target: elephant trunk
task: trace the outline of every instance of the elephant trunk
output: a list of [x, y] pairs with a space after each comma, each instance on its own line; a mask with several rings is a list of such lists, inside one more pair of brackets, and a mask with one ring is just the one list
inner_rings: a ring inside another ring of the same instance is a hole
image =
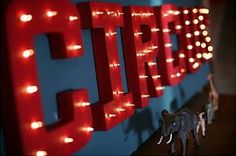
[[172, 140], [172, 134], [171, 132], [169, 139], [166, 143], [167, 144], [169, 144]]
[[156, 144], [160, 144], [162, 141], [163, 137], [162, 135], [158, 143]]

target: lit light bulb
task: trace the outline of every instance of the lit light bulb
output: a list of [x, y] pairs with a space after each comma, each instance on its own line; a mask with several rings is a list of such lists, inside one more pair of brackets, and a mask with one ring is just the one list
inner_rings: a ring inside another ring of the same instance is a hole
[[174, 58], [169, 58], [165, 60], [167, 61], [165, 62], [170, 63], [174, 61]]
[[201, 53], [197, 53], [196, 56], [196, 57], [200, 59], [201, 57], [202, 59], [202, 54]]
[[205, 38], [206, 42], [210, 42], [211, 41], [211, 37], [208, 36]]
[[107, 15], [111, 15], [116, 13], [113, 11], [107, 11]]
[[206, 43], [201, 43], [201, 47], [204, 48], [206, 47]]
[[192, 11], [193, 13], [197, 13], [198, 11], [195, 7]]
[[147, 94], [146, 94], [141, 95], [142, 98], [147, 98], [151, 96]]
[[172, 75], [169, 77], [174, 78], [177, 76], [175, 74], [170, 74]]
[[123, 112], [127, 109], [121, 108], [117, 108], [116, 111], [121, 112]]
[[125, 92], [121, 91], [113, 91], [113, 94], [116, 95], [123, 94]]
[[160, 75], [156, 75], [152, 76], [153, 79], [157, 79], [161, 77]]
[[196, 60], [193, 58], [189, 58], [189, 62], [192, 63]]
[[144, 34], [141, 32], [136, 32], [135, 31], [134, 36], [138, 36]]
[[148, 65], [151, 66], [157, 65], [157, 63], [155, 62], [148, 62]]
[[213, 46], [208, 46], [208, 51], [211, 52], [213, 51]]
[[188, 50], [192, 50], [193, 48], [193, 46], [192, 45], [188, 45], [187, 48]]
[[119, 67], [121, 65], [118, 63], [112, 63], [114, 64], [110, 64], [111, 69], [112, 68]]
[[200, 27], [201, 30], [203, 30], [207, 27], [203, 24], [201, 24]]
[[26, 92], [30, 94], [34, 94], [33, 93], [37, 92], [38, 89], [37, 86], [27, 86], [26, 88]]
[[209, 9], [205, 8], [201, 8], [200, 10], [199, 8], [199, 12], [202, 14], [209, 14]]
[[46, 13], [48, 17], [52, 17], [57, 15], [58, 14], [57, 11], [47, 11]]
[[166, 17], [170, 15], [167, 13], [163, 13], [163, 17]]
[[20, 20], [23, 22], [27, 22], [31, 21], [33, 17], [32, 16], [31, 14], [24, 14], [20, 16]]
[[175, 29], [179, 30], [183, 27], [181, 25], [177, 25], [176, 24]]
[[151, 28], [151, 32], [156, 32], [161, 30], [158, 28]]
[[28, 58], [34, 54], [34, 50], [32, 49], [26, 49], [28, 50], [24, 50], [22, 54], [22, 55], [24, 58]]
[[197, 62], [196, 62], [191, 66], [195, 69], [199, 67], [199, 63]]
[[184, 14], [188, 14], [190, 12], [188, 10], [184, 10], [183, 12]]
[[170, 29], [166, 28], [162, 29], [162, 31], [166, 33], [167, 33], [171, 31]]
[[101, 15], [105, 13], [102, 11], [95, 11], [94, 13], [93, 11], [93, 16]]
[[118, 33], [116, 32], [109, 32], [105, 34], [107, 35], [106, 36], [110, 37], [116, 35]]
[[47, 154], [47, 152], [45, 151], [40, 150], [36, 152], [36, 156], [46, 156]]
[[179, 15], [180, 13], [180, 11], [174, 11], [174, 15]]
[[155, 49], [159, 48], [157, 47], [159, 46], [153, 46], [150, 48]]
[[91, 132], [95, 130], [94, 129], [93, 127], [83, 127], [83, 131]]
[[134, 107], [136, 105], [131, 103], [126, 103], [125, 106], [128, 107]]
[[200, 46], [201, 45], [200, 41], [196, 41], [195, 44], [196, 46]]
[[194, 34], [195, 36], [199, 36], [200, 34], [200, 32], [199, 31], [195, 31]]
[[201, 21], [203, 21], [204, 17], [201, 15], [197, 17], [199, 18], [198, 19]]
[[187, 38], [191, 38], [192, 37], [191, 33], [187, 33], [186, 36]]
[[82, 46], [80, 45], [68, 45], [67, 48], [67, 50], [77, 50], [82, 48]]
[[194, 19], [193, 22], [194, 24], [198, 24], [199, 23], [198, 19]]
[[43, 125], [44, 124], [40, 121], [34, 121], [36, 122], [32, 122], [30, 126], [31, 126], [31, 129], [37, 129], [42, 127]]
[[135, 56], [140, 57], [141, 57], [146, 55], [142, 53], [139, 53]]
[[78, 17], [76, 16], [69, 16], [69, 21], [73, 21], [78, 20]]
[[146, 75], [139, 75], [139, 78], [142, 79], [148, 78], [148, 76]]
[[181, 73], [177, 72], [176, 75], [176, 77], [180, 77], [181, 75]]
[[116, 117], [116, 114], [112, 114], [109, 113], [104, 115], [106, 116], [104, 117], [108, 118], [112, 118]]
[[70, 143], [71, 143], [75, 140], [74, 139], [69, 137], [65, 137], [63, 140], [63, 141], [65, 144]]
[[167, 13], [169, 14], [173, 14], [175, 12], [172, 10], [168, 10]]
[[82, 107], [90, 106], [89, 105], [91, 104], [88, 102], [78, 102], [74, 104], [77, 106]]
[[183, 73], [186, 71], [183, 67], [180, 71]]
[[181, 53], [179, 54], [179, 58], [185, 58], [185, 54]]
[[162, 90], [166, 88], [164, 87], [157, 87], [154, 89], [158, 90]]
[[206, 30], [202, 32], [203, 37], [204, 36], [207, 36], [208, 34], [208, 32]]
[[188, 20], [186, 20], [185, 23], [185, 25], [190, 25], [190, 21]]
[[172, 47], [172, 44], [171, 43], [167, 43], [163, 46], [168, 47]]

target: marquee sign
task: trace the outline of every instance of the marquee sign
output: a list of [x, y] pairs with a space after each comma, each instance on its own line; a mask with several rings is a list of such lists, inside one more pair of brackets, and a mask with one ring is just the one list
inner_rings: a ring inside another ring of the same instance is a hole
[[[203, 7], [187, 8], [179, 8], [171, 3], [156, 7], [140, 6], [122, 6], [118, 3], [88, 2], [79, 3], [75, 5], [67, 0], [54, 1], [44, 0], [15, 0], [9, 6], [6, 12], [5, 25], [6, 30], [8, 67], [10, 72], [8, 81], [11, 93], [5, 93], [11, 100], [6, 100], [7, 105], [3, 105], [4, 119], [8, 121], [3, 123], [6, 130], [6, 149], [11, 154], [18, 154], [43, 156], [48, 155], [70, 155], [87, 144], [93, 131], [104, 131], [108, 130], [132, 116], [135, 108], [143, 108], [147, 106], [149, 97], [161, 97], [165, 85], [176, 85], [185, 77], [186, 73], [193, 73], [205, 62], [211, 59], [213, 48], [210, 43], [211, 39], [207, 31], [209, 10]], [[87, 88], [79, 88], [75, 90], [68, 90], [57, 94], [59, 122], [53, 125], [48, 126], [44, 124], [41, 96], [37, 69], [34, 43], [33, 39], [36, 34], [46, 34], [49, 40], [51, 55], [52, 59], [65, 59], [83, 56], [81, 29], [90, 29], [92, 33], [93, 48], [96, 67], [96, 71], [99, 95], [99, 102], [95, 104], [90, 104]], [[116, 36], [116, 28], [121, 28], [126, 73], [127, 77], [128, 93], [124, 93], [122, 86], [121, 73]], [[173, 52], [170, 34], [176, 34], [178, 38], [178, 50]], [[14, 113], [9, 114], [9, 110]]]

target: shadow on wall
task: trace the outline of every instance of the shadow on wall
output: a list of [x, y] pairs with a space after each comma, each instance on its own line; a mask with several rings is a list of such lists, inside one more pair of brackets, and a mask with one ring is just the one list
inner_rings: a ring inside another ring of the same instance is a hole
[[143, 111], [137, 112], [136, 110], [135, 115], [134, 115], [128, 119], [128, 123], [127, 125], [123, 125], [123, 131], [125, 135], [124, 141], [126, 142], [128, 138], [130, 135], [131, 131], [133, 131], [134, 135], [138, 136], [137, 137], [137, 147], [139, 147], [143, 142], [142, 135], [146, 130], [150, 136], [155, 130], [153, 123], [153, 119], [151, 111], [149, 107], [146, 107]]

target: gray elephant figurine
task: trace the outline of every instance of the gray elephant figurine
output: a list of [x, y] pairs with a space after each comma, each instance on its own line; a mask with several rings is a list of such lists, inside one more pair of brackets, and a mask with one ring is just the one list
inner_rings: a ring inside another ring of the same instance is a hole
[[192, 111], [188, 109], [185, 109], [181, 111], [176, 113], [170, 114], [167, 110], [163, 110], [161, 113], [163, 118], [163, 121], [161, 131], [162, 135], [158, 143], [156, 144], [160, 144], [163, 138], [164, 137], [169, 136], [169, 140], [166, 143], [170, 145], [169, 152], [170, 154], [174, 154], [175, 152], [174, 144], [174, 140], [177, 135], [179, 139], [180, 139], [182, 148], [182, 155], [185, 156], [186, 152], [186, 143], [188, 135], [190, 131], [192, 132], [194, 137], [195, 145], [198, 146], [200, 145], [198, 137], [197, 129], [198, 123], [199, 122], [198, 119], [197, 115]]

